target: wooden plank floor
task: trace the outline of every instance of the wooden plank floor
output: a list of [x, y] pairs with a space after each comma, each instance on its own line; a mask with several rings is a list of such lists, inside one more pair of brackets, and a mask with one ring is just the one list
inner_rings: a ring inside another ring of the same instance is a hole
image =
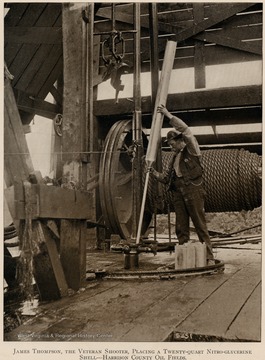
[[[178, 334], [193, 334], [204, 336], [205, 340], [215, 338], [221, 338], [225, 341], [241, 340], [248, 341], [260, 341], [261, 305], [261, 260], [260, 249], [242, 251], [234, 250], [223, 250], [218, 252], [218, 258], [225, 261], [225, 272], [211, 275], [179, 277], [171, 280], [115, 280], [105, 279], [88, 282], [86, 287], [77, 293], [52, 303], [42, 304], [37, 308], [37, 315], [3, 337], [5, 341], [73, 341], [114, 342], [118, 341], [145, 342], [177, 341]], [[100, 257], [100, 264], [106, 267], [113, 263], [114, 255], [108, 257], [107, 254]], [[155, 263], [163, 262], [163, 254], [156, 257], [151, 256]], [[141, 262], [145, 264], [145, 259], [150, 259], [150, 254], [145, 256], [141, 254]], [[89, 270], [93, 266], [89, 257]], [[170, 262], [167, 257], [164, 262]]]

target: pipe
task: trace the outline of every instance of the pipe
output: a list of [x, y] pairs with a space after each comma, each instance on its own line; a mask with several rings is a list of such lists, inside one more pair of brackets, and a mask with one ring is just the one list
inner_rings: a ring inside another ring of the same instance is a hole
[[157, 93], [154, 111], [153, 113], [151, 130], [149, 142], [146, 155], [146, 159], [147, 167], [151, 167], [153, 163], [156, 159], [157, 154], [158, 146], [161, 136], [161, 131], [163, 120], [163, 114], [157, 112], [157, 107], [162, 104], [166, 105], [167, 98], [170, 78], [175, 56], [176, 46], [177, 43], [174, 41], [168, 41], [166, 47], [159, 85]]
[[134, 22], [135, 26], [134, 45], [134, 71], [133, 82], [134, 104], [134, 112], [133, 121], [132, 136], [136, 154], [133, 164], [132, 175], [133, 173], [132, 182], [132, 209], [132, 232], [131, 237], [134, 242], [136, 235], [138, 218], [139, 218], [142, 193], [141, 191], [142, 187], [142, 159], [143, 152], [142, 133], [141, 108], [141, 85], [140, 81], [141, 69], [141, 52], [140, 47], [141, 35], [140, 31], [141, 27], [140, 22], [140, 3], [134, 3]]
[[172, 69], [174, 62], [176, 47], [176, 42], [172, 41], [168, 41], [166, 47], [160, 80], [156, 98], [154, 113], [153, 114], [151, 131], [145, 160], [147, 165], [147, 170], [143, 195], [141, 207], [136, 240], [136, 244], [139, 244], [142, 226], [144, 212], [147, 192], [150, 172], [150, 168], [153, 163], [156, 159], [157, 154], [158, 146], [161, 136], [161, 131], [163, 119], [163, 115], [161, 113], [157, 113], [157, 107], [161, 104], [166, 104], [170, 78]]
[[150, 170], [148, 170], [146, 174], [145, 184], [143, 194], [141, 209], [140, 211], [140, 215], [138, 227], [136, 240], [136, 244], [139, 244], [140, 240], [142, 226], [143, 220], [143, 218], [145, 207], [146, 198], [147, 194], [149, 178], [150, 174]]

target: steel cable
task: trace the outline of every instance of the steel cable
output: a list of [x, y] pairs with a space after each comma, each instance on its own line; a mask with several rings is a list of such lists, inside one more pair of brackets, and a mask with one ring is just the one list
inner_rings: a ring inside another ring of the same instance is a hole
[[[259, 169], [261, 165], [261, 160], [258, 154], [247, 151], [243, 149], [222, 149], [220, 150], [208, 150], [202, 151], [202, 163], [204, 170], [203, 179], [206, 192], [205, 209], [208, 212], [220, 212], [231, 211], [252, 210], [261, 205], [261, 180], [259, 176]], [[171, 211], [174, 211], [173, 202], [173, 197], [171, 192], [167, 190], [167, 185], [162, 184], [163, 194], [163, 206], [159, 209], [161, 213], [167, 213], [167, 208], [166, 204], [169, 204]], [[155, 205], [156, 193], [155, 180], [150, 178], [148, 191], [147, 208], [152, 209]], [[172, 153], [163, 151], [162, 156], [162, 163], [164, 172], [168, 166]]]

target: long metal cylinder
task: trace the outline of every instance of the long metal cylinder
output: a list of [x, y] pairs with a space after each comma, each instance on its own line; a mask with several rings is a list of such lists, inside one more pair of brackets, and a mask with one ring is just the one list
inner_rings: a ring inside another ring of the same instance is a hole
[[149, 142], [145, 159], [148, 167], [152, 165], [155, 161], [157, 156], [158, 146], [161, 139], [161, 131], [163, 120], [163, 116], [161, 113], [157, 113], [157, 109], [160, 104], [166, 105], [166, 103], [170, 78], [175, 56], [177, 42], [173, 41], [168, 41], [166, 47], [163, 65], [156, 98], [155, 106], [153, 114], [151, 130], [150, 135]]

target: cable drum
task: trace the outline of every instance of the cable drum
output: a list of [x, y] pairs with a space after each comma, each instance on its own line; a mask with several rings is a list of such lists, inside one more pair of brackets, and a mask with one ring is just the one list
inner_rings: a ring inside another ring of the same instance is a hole
[[246, 152], [242, 148], [239, 152], [238, 160], [239, 176], [241, 182], [239, 187], [240, 193], [240, 199], [242, 199], [242, 203], [241, 205], [243, 209], [252, 209], [261, 205], [262, 200], [261, 196], [262, 192], [262, 184], [261, 179], [259, 175], [262, 164], [262, 158], [257, 155], [258, 154], [252, 153], [248, 153], [248, 159], [246, 159]]
[[[203, 175], [204, 187], [206, 191], [205, 206], [206, 212], [222, 212], [231, 211], [252, 210], [261, 205], [261, 180], [259, 176], [259, 170], [261, 166], [261, 158], [255, 153], [251, 153], [243, 149], [220, 149], [216, 150], [208, 150], [202, 151], [201, 161], [204, 170]], [[158, 207], [158, 212], [163, 213], [167, 213], [169, 205], [170, 211], [174, 211], [172, 192], [168, 191], [168, 185], [162, 183], [162, 197], [163, 199], [162, 206]], [[156, 180], [151, 179], [149, 184], [148, 191], [147, 207], [151, 210], [157, 207], [157, 188], [155, 184]], [[172, 153], [164, 151], [162, 154], [162, 165], [164, 172], [169, 165]]]
[[[261, 205], [261, 179], [260, 175], [261, 165], [261, 157], [243, 149], [217, 149], [202, 151], [202, 158], [204, 187], [206, 191], [205, 208], [206, 212], [218, 212], [252, 210]], [[132, 154], [129, 147], [133, 144], [132, 127], [132, 120], [120, 120], [113, 125], [106, 138], [100, 160], [99, 183], [100, 203], [102, 212], [105, 222], [111, 233], [119, 234], [123, 239], [130, 239], [133, 225], [133, 191]], [[143, 235], [148, 228], [154, 213], [166, 214], [174, 211], [173, 196], [172, 192], [168, 190], [168, 185], [159, 183], [150, 175], [142, 227]], [[167, 169], [170, 163], [173, 153], [169, 151], [163, 151], [161, 156], [163, 172]], [[144, 187], [146, 171], [146, 164], [143, 157], [142, 171], [142, 182]], [[143, 151], [147, 149], [148, 140], [143, 131]]]
[[241, 149], [225, 149], [220, 150], [208, 150], [202, 152], [202, 164], [204, 168], [204, 173], [203, 177], [206, 191], [206, 198], [205, 207], [206, 211], [211, 212], [237, 211], [246, 210], [251, 210], [261, 205], [261, 180], [258, 175], [260, 164], [260, 158], [257, 154]]

